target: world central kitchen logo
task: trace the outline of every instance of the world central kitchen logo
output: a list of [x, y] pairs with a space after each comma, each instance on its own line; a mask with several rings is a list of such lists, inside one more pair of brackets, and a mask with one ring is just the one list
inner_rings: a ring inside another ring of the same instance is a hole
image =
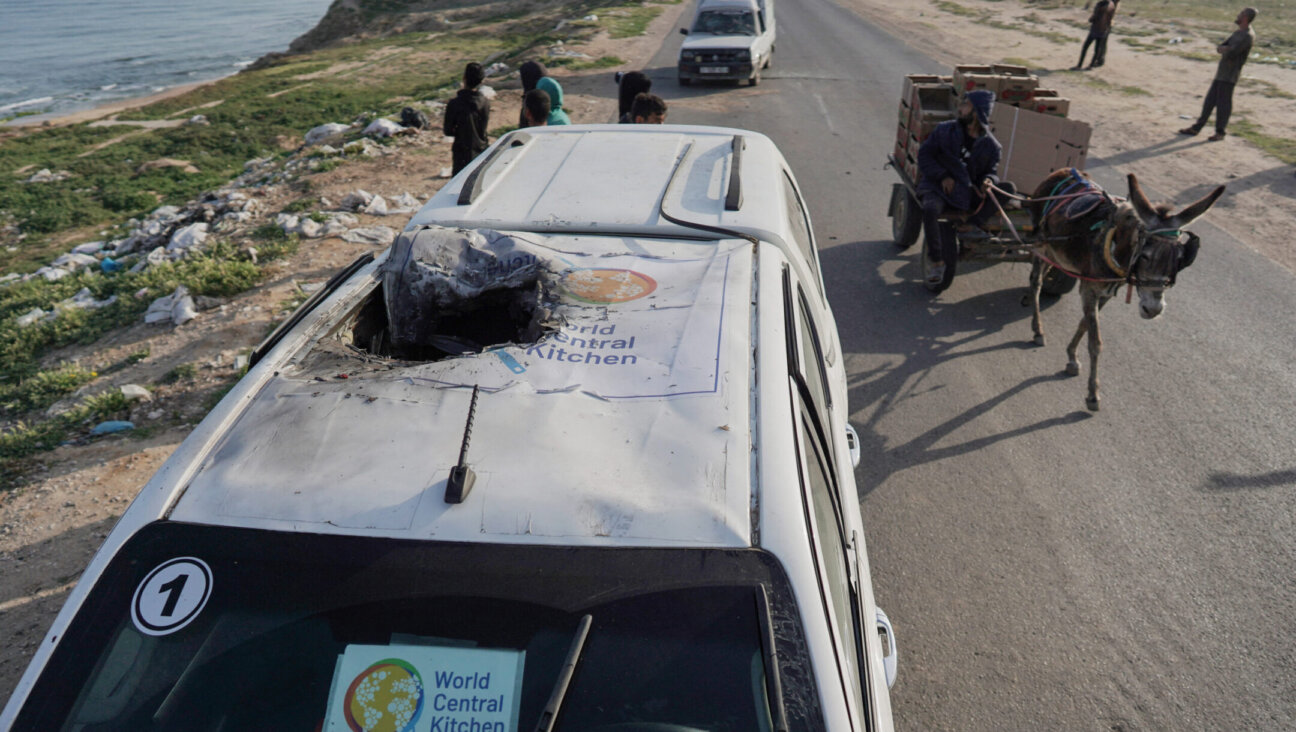
[[651, 277], [642, 273], [624, 269], [579, 269], [568, 272], [562, 279], [561, 285], [565, 292], [574, 299], [591, 304], [608, 305], [632, 301], [650, 295], [657, 287], [657, 282]]
[[[367, 668], [354, 679], [347, 691], [344, 704], [347, 725], [355, 732], [413, 732], [416, 728], [437, 732], [504, 732], [507, 724], [490, 716], [510, 714], [506, 694], [493, 692], [492, 672], [457, 673], [450, 671], [433, 671], [431, 690], [425, 690], [423, 677], [415, 667], [404, 660], [391, 658], [381, 661]], [[425, 709], [431, 712], [420, 726], [419, 721]]]

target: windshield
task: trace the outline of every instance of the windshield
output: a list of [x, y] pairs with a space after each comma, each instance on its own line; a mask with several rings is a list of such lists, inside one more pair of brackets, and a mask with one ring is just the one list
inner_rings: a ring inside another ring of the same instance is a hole
[[[778, 562], [761, 550], [619, 549], [452, 544], [282, 533], [158, 522], [144, 529], [123, 548], [93, 590], [32, 690], [15, 729], [106, 730], [534, 730], [548, 703], [561, 700], [554, 730], [670, 729], [677, 732], [770, 730], [781, 709], [793, 730], [823, 728], [796, 607]], [[780, 673], [769, 673], [774, 656]]]
[[705, 10], [698, 14], [692, 33], [708, 33], [718, 35], [757, 35], [755, 16], [750, 10]]

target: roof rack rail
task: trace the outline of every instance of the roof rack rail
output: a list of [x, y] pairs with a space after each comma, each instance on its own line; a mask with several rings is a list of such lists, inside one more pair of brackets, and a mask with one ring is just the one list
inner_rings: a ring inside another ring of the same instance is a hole
[[505, 149], [523, 145], [530, 141], [531, 135], [520, 132], [516, 132], [507, 138], [507, 142], [501, 141], [484, 161], [471, 172], [465, 181], [457, 199], [457, 205], [468, 205], [474, 202], [482, 187], [484, 173], [495, 161]]
[[730, 143], [732, 151], [729, 182], [725, 200], [725, 211], [740, 211], [743, 201], [741, 178], [741, 168], [742, 152], [745, 147], [745, 139], [740, 135], [735, 135]]

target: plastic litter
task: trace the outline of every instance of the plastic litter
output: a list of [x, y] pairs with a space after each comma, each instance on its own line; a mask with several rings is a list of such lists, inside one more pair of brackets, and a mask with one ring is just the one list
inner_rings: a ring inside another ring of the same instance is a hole
[[152, 401], [152, 394], [144, 387], [137, 384], [127, 384], [120, 387], [121, 394], [129, 401], [134, 401], [138, 400], [147, 401]]
[[91, 429], [91, 434], [96, 436], [117, 433], [135, 429], [135, 425], [131, 421], [113, 420], [102, 422]]

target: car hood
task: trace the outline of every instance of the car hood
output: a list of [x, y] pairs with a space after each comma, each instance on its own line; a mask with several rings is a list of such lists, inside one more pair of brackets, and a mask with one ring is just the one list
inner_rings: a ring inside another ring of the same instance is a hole
[[756, 40], [756, 36], [739, 35], [727, 36], [700, 34], [695, 37], [691, 36], [685, 40], [682, 46], [683, 51], [693, 51], [714, 49], [735, 50], [742, 50], [749, 49]]

